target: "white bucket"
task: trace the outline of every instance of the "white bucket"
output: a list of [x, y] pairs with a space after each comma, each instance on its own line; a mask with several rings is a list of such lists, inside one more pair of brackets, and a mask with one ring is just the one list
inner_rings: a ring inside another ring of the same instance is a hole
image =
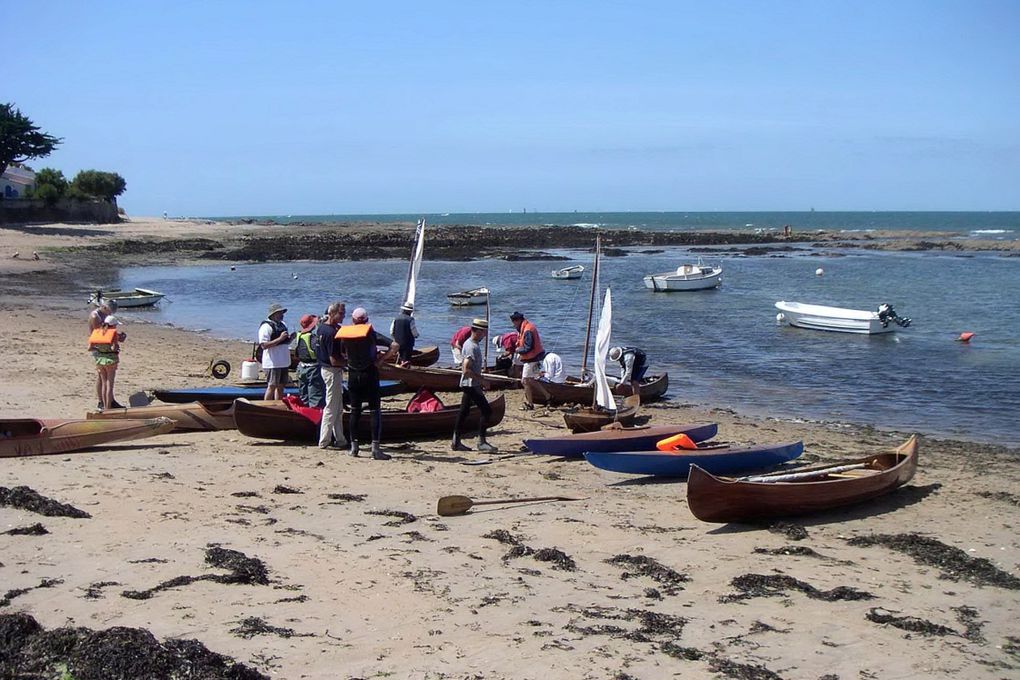
[[241, 381], [254, 381], [258, 380], [260, 365], [258, 362], [246, 360], [241, 363]]

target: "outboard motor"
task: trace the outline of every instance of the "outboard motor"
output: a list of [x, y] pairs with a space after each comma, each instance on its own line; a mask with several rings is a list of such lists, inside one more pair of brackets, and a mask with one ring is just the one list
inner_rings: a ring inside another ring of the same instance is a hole
[[883, 303], [878, 308], [878, 317], [882, 324], [883, 328], [887, 327], [891, 320], [901, 327], [908, 327], [911, 323], [911, 319], [898, 316], [892, 306], [887, 303]]

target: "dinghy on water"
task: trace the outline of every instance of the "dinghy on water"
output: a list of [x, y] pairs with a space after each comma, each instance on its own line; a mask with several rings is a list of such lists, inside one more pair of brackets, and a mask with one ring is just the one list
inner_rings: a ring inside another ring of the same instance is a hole
[[583, 265], [575, 265], [551, 271], [552, 278], [564, 280], [580, 279], [585, 269]]
[[99, 306], [105, 303], [114, 302], [118, 308], [125, 308], [153, 306], [166, 296], [156, 291], [139, 288], [129, 291], [118, 290], [108, 291], [98, 290], [91, 294], [88, 301], [92, 306]]
[[489, 290], [483, 287], [461, 292], [448, 294], [447, 298], [450, 304], [454, 306], [463, 306], [484, 305], [488, 299]]
[[910, 319], [898, 316], [890, 304], [880, 304], [876, 311], [869, 311], [783, 301], [774, 303], [779, 312], [776, 317], [777, 323], [788, 322], [791, 326], [808, 329], [858, 334], [879, 334], [895, 332], [897, 326], [907, 328], [911, 323]]
[[722, 267], [705, 265], [699, 257], [698, 264], [682, 264], [675, 271], [649, 275], [645, 276], [643, 280], [646, 288], [656, 291], [690, 291], [716, 288], [722, 284]]

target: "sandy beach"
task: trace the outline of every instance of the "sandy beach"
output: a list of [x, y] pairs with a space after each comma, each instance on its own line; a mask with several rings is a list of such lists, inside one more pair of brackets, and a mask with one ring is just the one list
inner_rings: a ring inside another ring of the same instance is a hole
[[[874, 502], [824, 514], [756, 525], [711, 525], [695, 520], [685, 504], [685, 483], [638, 480], [597, 470], [584, 462], [526, 455], [509, 458], [450, 452], [447, 440], [391, 445], [392, 462], [357, 459], [307, 446], [261, 441], [225, 432], [176, 434], [66, 455], [2, 460], [0, 488], [24, 487], [88, 513], [88, 518], [48, 516], [9, 504], [0, 507], [0, 616], [24, 611], [48, 629], [64, 626], [144, 628], [160, 640], [191, 639], [273, 678], [664, 678], [1007, 678], [1020, 673], [1020, 486], [1020, 451], [935, 438], [922, 433], [919, 472], [909, 485]], [[79, 274], [74, 258], [51, 249], [104, 246], [122, 240], [228, 239], [277, 227], [137, 219], [117, 226], [46, 225], [0, 230], [0, 317], [8, 331], [0, 417], [80, 418], [95, 404], [93, 368], [85, 348], [86, 307], [69, 293]], [[667, 401], [643, 407], [648, 423], [717, 422], [720, 440], [742, 444], [803, 439], [806, 462], [842, 460], [891, 449], [913, 435], [839, 424], [756, 419], [705, 405], [682, 408]], [[136, 391], [215, 383], [199, 375], [213, 357], [239, 365], [250, 345], [162, 326], [130, 323], [116, 386], [119, 400]], [[502, 454], [520, 453], [522, 438], [562, 432], [561, 410], [518, 411], [521, 394], [507, 391], [507, 416], [490, 437]], [[437, 517], [436, 500], [450, 493], [477, 499], [561, 495], [584, 500], [477, 508], [462, 517]], [[134, 261], [112, 251], [100, 264], [94, 251], [84, 258], [92, 268]], [[243, 553], [245, 570], [217, 560], [217, 548]], [[39, 523], [46, 530], [12, 533]], [[407, 396], [386, 403], [402, 409]]]

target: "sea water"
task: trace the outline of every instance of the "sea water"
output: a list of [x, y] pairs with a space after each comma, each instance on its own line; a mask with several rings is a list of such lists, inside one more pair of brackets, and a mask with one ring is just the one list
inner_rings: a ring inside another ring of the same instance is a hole
[[[783, 256], [720, 255], [705, 258], [724, 267], [722, 287], [709, 291], [661, 293], [644, 289], [642, 276], [671, 270], [698, 257], [682, 247], [651, 254], [634, 247], [628, 257], [603, 258], [601, 282], [614, 296], [612, 344], [639, 346], [647, 351], [652, 373], [669, 372], [669, 397], [676, 402], [729, 408], [752, 415], [848, 422], [1020, 447], [1020, 303], [1020, 258], [987, 253], [884, 252], [810, 248]], [[302, 313], [321, 313], [331, 300], [346, 300], [348, 312], [363, 305], [376, 326], [386, 332], [402, 301], [407, 269], [405, 260], [346, 262], [301, 262], [260, 264], [130, 268], [120, 271], [119, 286], [161, 290], [169, 299], [150, 312], [125, 310], [122, 316], [211, 331], [215, 336], [251, 340], [271, 301], [290, 308], [285, 319], [293, 330]], [[456, 329], [485, 313], [485, 307], [453, 308], [445, 294], [482, 286], [491, 289], [491, 335], [512, 330], [508, 314], [519, 309], [538, 326], [546, 348], [561, 355], [569, 372], [579, 372], [590, 298], [590, 254], [578, 251], [555, 251], [572, 259], [564, 262], [424, 261], [420, 273], [415, 315], [421, 336], [417, 345], [440, 345], [443, 364], [450, 364], [449, 339]], [[871, 310], [886, 302], [914, 323], [891, 334], [864, 336], [806, 330], [777, 325], [774, 303], [782, 300]], [[582, 280], [555, 280], [551, 269], [579, 263], [588, 267]], [[969, 344], [956, 341], [964, 330], [977, 333]], [[242, 357], [223, 357], [239, 368]]]

